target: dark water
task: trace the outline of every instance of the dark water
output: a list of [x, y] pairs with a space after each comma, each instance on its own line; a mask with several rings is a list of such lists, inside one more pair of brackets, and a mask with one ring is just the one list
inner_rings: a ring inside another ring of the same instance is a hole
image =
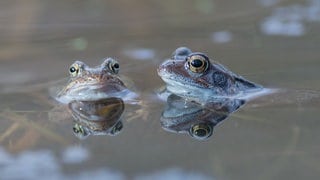
[[[0, 98], [1, 104], [0, 147], [0, 173], [3, 179], [39, 179], [45, 177], [72, 179], [100, 178], [129, 179], [214, 179], [318, 179], [320, 175], [319, 114], [320, 36], [320, 1], [247, 0], [242, 2], [199, 0], [186, 2], [181, 0], [173, 1], [80, 1], [61, 2], [32, 0], [27, 2], [21, 1], [0, 2]], [[207, 141], [198, 141], [185, 134], [177, 134], [166, 131], [160, 126], [160, 119], [165, 103], [156, 99], [155, 90], [164, 84], [157, 75], [155, 68], [179, 46], [187, 46], [196, 51], [204, 52], [209, 56], [249, 79], [270, 88], [286, 89], [288, 92], [255, 100], [247, 104], [214, 128], [214, 134]], [[140, 95], [144, 105], [127, 105], [122, 117], [123, 129], [117, 136], [91, 136], [84, 140], [80, 140], [72, 134], [73, 120], [49, 95], [48, 90], [55, 82], [68, 76], [67, 68], [75, 60], [80, 59], [92, 66], [100, 64], [104, 57], [114, 57], [121, 63], [120, 74], [129, 76]]]

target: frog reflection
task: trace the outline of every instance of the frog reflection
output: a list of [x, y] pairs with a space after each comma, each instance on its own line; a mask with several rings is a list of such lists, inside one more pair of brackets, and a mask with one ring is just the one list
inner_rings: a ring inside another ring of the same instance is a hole
[[107, 135], [114, 136], [118, 134], [122, 130], [123, 126], [121, 120], [121, 116], [125, 108], [123, 100], [115, 97], [110, 97], [112, 98], [107, 98], [94, 101], [74, 101], [70, 102], [68, 107], [72, 114], [75, 123], [73, 127], [73, 132], [78, 138], [83, 139], [91, 135]]
[[174, 94], [170, 94], [167, 99], [167, 104], [165, 109], [160, 119], [162, 128], [168, 131], [176, 133], [187, 133], [193, 138], [200, 140], [204, 140], [209, 138], [213, 133], [213, 128], [220, 122], [227, 118], [231, 113], [235, 111], [242, 106], [245, 102], [244, 100], [236, 99], [221, 99], [221, 101], [217, 101], [209, 103], [204, 106], [194, 102], [188, 101]]

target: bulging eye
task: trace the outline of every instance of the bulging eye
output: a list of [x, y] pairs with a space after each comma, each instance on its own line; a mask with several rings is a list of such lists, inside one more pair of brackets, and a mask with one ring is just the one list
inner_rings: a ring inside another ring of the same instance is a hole
[[207, 139], [208, 138], [212, 135], [213, 131], [212, 126], [209, 125], [211, 124], [206, 124], [202, 123], [204, 124], [197, 124], [192, 126], [189, 131], [190, 135], [195, 138], [201, 140]]
[[73, 132], [76, 134], [84, 134], [84, 130], [81, 125], [77, 124], [76, 123], [73, 127]]
[[78, 64], [74, 64], [72, 65], [71, 65], [69, 69], [69, 74], [70, 72], [71, 77], [76, 77], [78, 75], [79, 71], [80, 68]]
[[113, 73], [118, 74], [120, 67], [119, 63], [115, 60], [111, 61], [109, 64], [109, 68]]
[[73, 129], [74, 135], [81, 139], [83, 139], [87, 137], [88, 135], [89, 137], [89, 135], [85, 129], [79, 124], [76, 123], [73, 127]]
[[109, 67], [112, 71], [113, 72], [116, 74], [118, 74], [120, 67], [119, 63], [116, 61], [115, 61], [111, 63], [110, 64], [109, 66], [111, 67]]
[[196, 54], [197, 55], [193, 55], [187, 58], [187, 60], [188, 66], [191, 71], [195, 73], [200, 73], [205, 72], [208, 67], [208, 60], [204, 57], [206, 56], [202, 55]]

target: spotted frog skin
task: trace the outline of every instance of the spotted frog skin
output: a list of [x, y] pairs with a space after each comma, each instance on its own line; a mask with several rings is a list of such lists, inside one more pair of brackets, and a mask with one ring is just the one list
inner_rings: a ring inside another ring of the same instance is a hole
[[182, 97], [190, 99], [195, 101], [202, 102], [212, 101], [218, 98], [237, 98], [247, 93], [263, 89], [262, 86], [249, 81], [242, 77], [232, 72], [217, 62], [210, 60], [205, 54], [198, 52], [193, 52], [189, 49], [185, 47], [181, 47], [176, 49], [171, 59], [167, 60], [160, 65], [158, 69], [158, 74], [163, 80], [166, 83], [168, 91]]
[[55, 97], [58, 101], [62, 103], [67, 104], [75, 100], [79, 101], [94, 100], [98, 100], [104, 98], [121, 96], [123, 92], [127, 91], [127, 88], [118, 75], [119, 67], [119, 63], [115, 60], [111, 58], [106, 58], [102, 64], [96, 67], [92, 68], [80, 61], [76, 61], [70, 66], [69, 71], [70, 75], [70, 79], [68, 83]]

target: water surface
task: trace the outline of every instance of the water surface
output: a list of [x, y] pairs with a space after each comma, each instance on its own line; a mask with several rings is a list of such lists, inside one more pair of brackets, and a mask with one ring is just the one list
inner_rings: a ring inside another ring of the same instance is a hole
[[[187, 3], [183, 1], [107, 1], [73, 2], [40, 1], [34, 0], [26, 2], [11, 1], [1, 2], [0, 25], [0, 98], [1, 102], [0, 151], [0, 171], [3, 177], [29, 178], [31, 179], [49, 176], [56, 178], [104, 177], [116, 179], [134, 178], [139, 179], [171, 178], [210, 179], [318, 179], [320, 175], [319, 162], [319, 108], [320, 85], [319, 81], [320, 11], [320, 4], [319, 0], [301, 1], [263, 0], [248, 0], [239, 2], [219, 1], [194, 1]], [[165, 131], [160, 124], [160, 118], [166, 103], [156, 99], [155, 91], [164, 84], [157, 75], [155, 68], [179, 46], [187, 46], [193, 50], [203, 52], [213, 59], [225, 65], [234, 72], [266, 87], [284, 89], [289, 92], [251, 101], [214, 128], [214, 134], [207, 141], [198, 141], [185, 134], [176, 134]], [[68, 76], [68, 67], [75, 60], [82, 60], [92, 66], [99, 65], [104, 57], [112, 57], [117, 59], [121, 64], [120, 74], [128, 76], [140, 94], [144, 105], [126, 105], [124, 114], [122, 115], [123, 129], [117, 136], [91, 136], [84, 140], [80, 140], [72, 134], [73, 118], [49, 96], [48, 89], [58, 81]]]

